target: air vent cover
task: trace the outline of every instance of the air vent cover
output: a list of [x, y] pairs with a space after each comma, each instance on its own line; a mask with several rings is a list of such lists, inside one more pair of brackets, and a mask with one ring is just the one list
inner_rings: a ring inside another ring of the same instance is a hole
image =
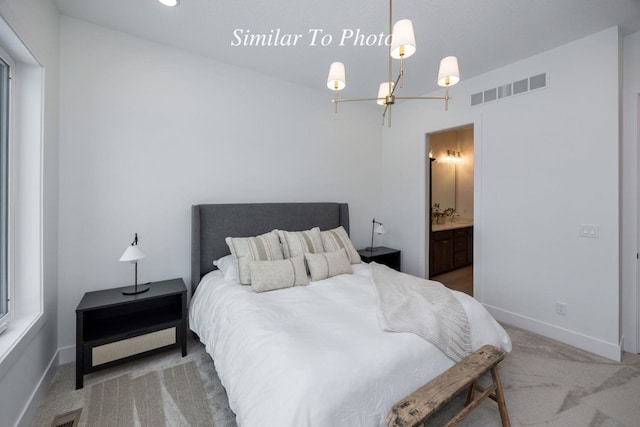
[[471, 95], [471, 106], [475, 106], [486, 103], [502, 99], [539, 89], [546, 88], [547, 84], [546, 73], [542, 73], [531, 77], [519, 80], [499, 86], [495, 88], [487, 89]]
[[517, 81], [513, 83], [514, 90], [514, 95], [522, 93], [528, 91], [528, 79], [524, 79], [522, 80]]
[[77, 427], [79, 424], [80, 417], [82, 410], [82, 408], [62, 414], [55, 417], [50, 427]]

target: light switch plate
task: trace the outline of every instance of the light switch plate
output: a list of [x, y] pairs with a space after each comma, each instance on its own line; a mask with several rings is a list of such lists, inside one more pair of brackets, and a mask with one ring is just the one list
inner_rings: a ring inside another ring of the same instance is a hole
[[580, 226], [580, 230], [579, 235], [582, 237], [594, 238], [598, 238], [599, 236], [599, 227], [598, 225], [590, 224], [581, 224]]

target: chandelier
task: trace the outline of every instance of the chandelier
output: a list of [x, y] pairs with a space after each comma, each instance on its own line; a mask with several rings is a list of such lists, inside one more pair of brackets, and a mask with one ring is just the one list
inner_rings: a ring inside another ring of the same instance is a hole
[[[391, 42], [389, 46], [388, 69], [388, 81], [380, 84], [376, 98], [338, 98], [338, 91], [344, 89], [346, 84], [344, 63], [338, 62], [333, 62], [330, 67], [327, 83], [327, 87], [336, 94], [332, 101], [335, 106], [335, 112], [337, 113], [338, 103], [343, 102], [368, 101], [375, 101], [380, 105], [384, 105], [382, 116], [382, 125], [388, 117], [388, 126], [391, 127], [391, 109], [396, 100], [407, 99], [432, 99], [445, 101], [445, 110], [448, 110], [448, 100], [450, 99], [448, 91], [449, 87], [458, 83], [460, 79], [457, 59], [454, 55], [446, 57], [441, 60], [437, 80], [438, 85], [445, 88], [445, 96], [396, 96], [395, 92], [398, 87], [402, 88], [404, 69], [404, 60], [414, 54], [416, 50], [415, 37], [411, 20], [407, 19], [398, 20], [392, 27], [392, 0], [389, 0], [389, 34], [391, 34]], [[400, 72], [394, 82], [392, 79], [392, 59], [400, 59]]]

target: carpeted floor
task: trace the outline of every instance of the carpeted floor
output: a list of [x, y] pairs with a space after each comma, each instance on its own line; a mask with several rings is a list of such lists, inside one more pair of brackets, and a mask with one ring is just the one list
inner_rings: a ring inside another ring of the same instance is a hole
[[[227, 396], [216, 374], [212, 361], [200, 343], [190, 339], [188, 353], [185, 358], [180, 357], [179, 351], [167, 352], [85, 376], [85, 388], [75, 391], [75, 363], [60, 366], [32, 425], [49, 427], [56, 415], [82, 407], [81, 426], [206, 426], [235, 427], [235, 416], [228, 406]], [[640, 356], [627, 354], [620, 364], [517, 328], [506, 327], [515, 345], [512, 353], [501, 363], [500, 368], [510, 418], [513, 426], [604, 427], [617, 426], [640, 427]], [[466, 426], [499, 426], [500, 420], [496, 405], [489, 399], [459, 425]], [[463, 396], [452, 401], [426, 425], [440, 426], [463, 406]]]

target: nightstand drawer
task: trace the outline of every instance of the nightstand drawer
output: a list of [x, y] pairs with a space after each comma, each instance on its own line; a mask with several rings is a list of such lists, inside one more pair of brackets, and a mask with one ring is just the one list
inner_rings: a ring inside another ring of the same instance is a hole
[[175, 327], [165, 329], [114, 342], [94, 347], [91, 350], [91, 366], [93, 367], [131, 356], [167, 346], [172, 345], [177, 343], [177, 331]]

